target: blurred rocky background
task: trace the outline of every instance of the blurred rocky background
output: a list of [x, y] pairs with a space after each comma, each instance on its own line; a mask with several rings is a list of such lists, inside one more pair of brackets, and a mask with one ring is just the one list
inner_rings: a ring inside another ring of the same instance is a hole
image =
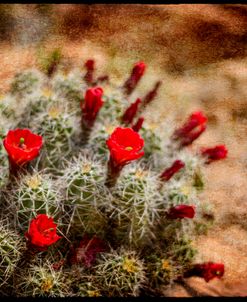
[[124, 81], [131, 69], [134, 62], [144, 60], [148, 66], [146, 73], [137, 89], [137, 93], [151, 89], [154, 81], [160, 78], [163, 82], [159, 95], [150, 108], [152, 115], [159, 120], [166, 115], [173, 114], [181, 122], [195, 109], [202, 109], [209, 118], [208, 130], [194, 143], [193, 148], [225, 143], [229, 150], [229, 157], [224, 161], [205, 167], [206, 181], [206, 189], [200, 198], [211, 203], [215, 222], [213, 227], [199, 236], [195, 243], [199, 251], [198, 261], [209, 261], [224, 262], [226, 270], [224, 278], [220, 280], [213, 280], [208, 283], [201, 279], [195, 277], [188, 279], [186, 288], [178, 285], [163, 294], [171, 296], [188, 296], [201, 295], [224, 296], [247, 296], [247, 188], [246, 184], [247, 168], [247, 22], [247, 5], [234, 4], [201, 4], [155, 5], [132, 4], [128, 5], [94, 4], [88, 5], [76, 4], [0, 4], [0, 53], [1, 57], [0, 82], [0, 93], [4, 93], [8, 88], [11, 77], [17, 72], [25, 68], [39, 67], [43, 55], [56, 48], [60, 50], [68, 67], [83, 67], [85, 60], [92, 58], [96, 60], [98, 74], [107, 73], [114, 82]]

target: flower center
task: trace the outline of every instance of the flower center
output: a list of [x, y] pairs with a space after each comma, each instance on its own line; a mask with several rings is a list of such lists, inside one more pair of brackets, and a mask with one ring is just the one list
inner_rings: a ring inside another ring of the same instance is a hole
[[134, 149], [130, 146], [129, 146], [124, 149], [127, 151], [132, 151]]
[[24, 144], [25, 140], [22, 136], [19, 141], [19, 147], [24, 150], [28, 147]]
[[43, 234], [46, 235], [55, 229], [53, 228], [48, 228], [50, 229], [43, 230]]

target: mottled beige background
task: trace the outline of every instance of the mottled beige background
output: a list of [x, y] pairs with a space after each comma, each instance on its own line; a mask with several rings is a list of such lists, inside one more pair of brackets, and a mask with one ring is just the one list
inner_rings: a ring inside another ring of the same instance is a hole
[[[234, 296], [247, 296], [247, 182], [247, 57], [246, 47], [247, 39], [247, 5], [186, 4], [176, 5], [74, 5], [56, 4], [50, 5], [20, 4], [8, 5], [0, 4], [0, 53], [1, 57], [0, 86], [1, 94], [8, 89], [9, 80], [16, 71], [39, 64], [36, 55], [41, 47], [47, 50], [60, 47], [70, 66], [82, 67], [85, 60], [89, 58], [95, 58], [99, 75], [106, 71], [116, 82], [124, 80], [133, 63], [138, 60], [144, 60], [148, 66], [147, 71], [137, 91], [141, 94], [151, 88], [155, 79], [163, 79], [163, 84], [158, 97], [150, 109], [153, 115], [161, 119], [165, 115], [177, 113], [177, 120], [184, 120], [185, 116], [195, 109], [203, 109], [210, 120], [207, 131], [193, 144], [193, 149], [201, 146], [225, 143], [229, 150], [229, 157], [224, 161], [215, 163], [205, 168], [206, 180], [206, 189], [200, 199], [211, 203], [216, 220], [213, 228], [205, 235], [201, 235], [195, 243], [199, 250], [198, 261], [224, 261], [226, 270], [223, 280], [213, 280], [207, 284], [204, 280], [195, 277], [188, 280], [188, 285], [197, 291], [197, 295]], [[172, 296], [185, 296], [196, 294], [180, 286], [175, 286], [165, 294]]]

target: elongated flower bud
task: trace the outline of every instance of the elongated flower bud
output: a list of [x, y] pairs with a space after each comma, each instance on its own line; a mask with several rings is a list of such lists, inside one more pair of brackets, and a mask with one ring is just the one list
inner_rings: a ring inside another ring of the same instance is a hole
[[139, 131], [142, 127], [144, 121], [144, 117], [140, 117], [137, 121], [132, 127], [132, 128], [135, 132], [139, 132]]
[[141, 102], [141, 99], [139, 98], [127, 108], [122, 117], [122, 120], [126, 125], [131, 124], [138, 110], [138, 107]]
[[134, 90], [144, 73], [146, 68], [146, 64], [143, 62], [139, 62], [135, 64], [132, 70], [131, 76], [125, 82], [123, 87], [127, 95], [131, 94], [133, 90]]
[[189, 145], [196, 139], [205, 131], [207, 119], [202, 112], [198, 111], [200, 112], [195, 112], [191, 114], [187, 122], [180, 128], [175, 131], [173, 135], [173, 139], [178, 140], [180, 141], [180, 145], [181, 147]]
[[144, 98], [143, 101], [143, 106], [145, 106], [151, 102], [157, 95], [157, 92], [162, 82], [160, 81], [156, 82], [156, 83], [153, 89], [149, 92], [147, 94]]
[[213, 161], [223, 159], [227, 157], [228, 150], [227, 149], [225, 146], [226, 145], [220, 145], [210, 148], [206, 148], [202, 149], [201, 154], [201, 155], [207, 159], [207, 163], [211, 163]]
[[162, 178], [160, 179], [167, 181], [176, 173], [182, 169], [185, 165], [185, 163], [184, 162], [180, 160], [176, 160], [172, 165], [171, 167], [167, 169], [162, 173], [160, 177]]
[[194, 218], [195, 214], [195, 206], [183, 205], [180, 205], [170, 208], [168, 214], [167, 213], [168, 218], [173, 219], [174, 219], [181, 218], [179, 219], [186, 218]]
[[94, 69], [95, 61], [92, 59], [90, 59], [86, 61], [85, 66], [87, 70], [86, 75], [85, 73], [84, 79], [87, 83], [88, 84], [92, 84], [93, 80], [93, 75], [95, 68]]

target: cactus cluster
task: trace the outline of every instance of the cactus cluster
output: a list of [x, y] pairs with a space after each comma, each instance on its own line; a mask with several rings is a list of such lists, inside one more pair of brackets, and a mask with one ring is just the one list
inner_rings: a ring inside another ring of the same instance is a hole
[[[160, 125], [147, 119], [149, 103], [156, 97], [161, 82], [156, 83], [153, 89], [141, 99], [132, 100], [132, 93], [144, 74], [146, 67], [144, 62], [137, 63], [122, 86], [118, 86], [105, 75], [95, 78], [94, 60], [88, 60], [82, 69], [68, 69], [61, 65], [62, 56], [57, 49], [45, 62], [42, 72], [34, 69], [22, 72], [15, 76], [6, 95], [2, 97], [0, 109], [0, 190], [1, 213], [0, 232], [0, 291], [6, 295], [41, 297], [65, 297], [70, 296], [93, 297], [97, 296], [120, 297], [138, 296], [143, 294], [158, 296], [163, 294], [162, 289], [169, 287], [175, 282], [193, 274], [204, 278], [207, 282], [214, 277], [220, 278], [224, 272], [224, 266], [210, 263], [206, 265], [194, 263], [196, 252], [193, 242], [196, 235], [205, 232], [214, 219], [208, 204], [202, 203], [200, 193], [204, 188], [203, 166], [226, 156], [227, 150], [223, 145], [192, 152], [188, 147], [206, 129], [206, 118], [202, 112], [193, 112], [186, 123], [176, 130], [168, 117]], [[2, 218], [8, 216], [8, 220]]]

